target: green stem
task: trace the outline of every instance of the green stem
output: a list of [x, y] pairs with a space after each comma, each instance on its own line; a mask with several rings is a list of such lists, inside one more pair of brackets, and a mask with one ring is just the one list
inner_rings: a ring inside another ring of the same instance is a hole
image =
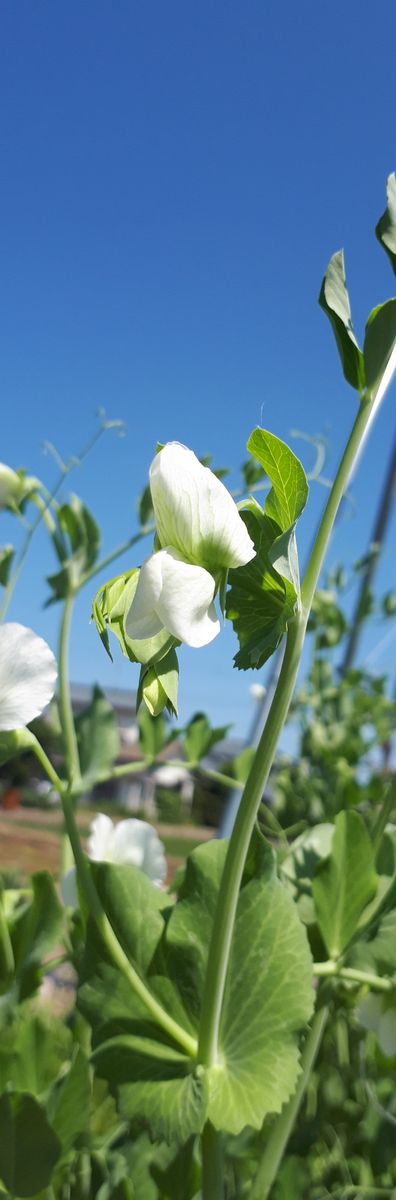
[[228, 964], [242, 874], [258, 809], [273, 760], [279, 735], [285, 721], [293, 691], [301, 654], [306, 624], [298, 618], [290, 624], [280, 676], [265, 728], [259, 743], [237, 815], [230, 841], [220, 886], [214, 921], [201, 1007], [201, 1022], [199, 1042], [199, 1057], [203, 1065], [212, 1065], [218, 1061], [219, 1029]]
[[11, 984], [14, 975], [15, 965], [13, 949], [7, 922], [4, 911], [2, 894], [0, 890], [0, 994], [8, 989]]
[[26, 731], [30, 733], [29, 744], [28, 748], [34, 753], [41, 764], [53, 786], [61, 797], [64, 790], [64, 785], [41, 745], [31, 731]]
[[322, 1007], [315, 1014], [310, 1031], [307, 1037], [301, 1057], [301, 1072], [296, 1090], [290, 1100], [285, 1106], [272, 1127], [267, 1144], [251, 1189], [249, 1200], [266, 1200], [269, 1194], [281, 1163], [300, 1108], [317, 1055], [319, 1050], [329, 1013], [328, 1007]]
[[210, 1122], [206, 1122], [202, 1136], [202, 1194], [205, 1200], [222, 1200], [224, 1192], [224, 1166], [223, 1143], [222, 1135], [214, 1129]]
[[374, 401], [365, 399], [361, 403], [326, 505], [311, 554], [302, 588], [302, 612], [289, 623], [284, 658], [277, 686], [269, 713], [246, 784], [230, 841], [218, 895], [203, 991], [199, 1040], [199, 1057], [203, 1065], [212, 1065], [219, 1060], [219, 1030], [228, 965], [239, 892], [248, 849], [258, 809], [273, 761], [279, 736], [285, 722], [293, 692], [303, 646], [307, 621], [317, 582], [337, 512], [370, 421]]
[[313, 965], [313, 972], [316, 977], [331, 977], [344, 979], [344, 980], [361, 984], [365, 984], [374, 990], [388, 992], [396, 989], [396, 980], [378, 976], [373, 973], [368, 972], [355, 968], [344, 967], [333, 960], [315, 963]]
[[60, 630], [58, 659], [59, 665], [59, 704], [67, 774], [70, 786], [77, 791], [81, 785], [81, 773], [77, 740], [70, 695], [68, 659], [71, 620], [75, 595], [71, 593], [65, 598]]
[[396, 774], [395, 774], [385, 794], [384, 800], [373, 829], [372, 834], [373, 849], [376, 856], [378, 853], [386, 827], [391, 817], [393, 809], [396, 803]]
[[82, 848], [75, 817], [72, 793], [68, 790], [63, 792], [62, 798], [65, 823], [76, 865], [78, 877], [91, 914], [114, 964], [122, 973], [155, 1022], [191, 1057], [196, 1056], [197, 1046], [196, 1040], [173, 1019], [158, 1002], [143, 982], [131, 963], [119, 942], [110, 922], [103, 908], [90, 871], [88, 863]]

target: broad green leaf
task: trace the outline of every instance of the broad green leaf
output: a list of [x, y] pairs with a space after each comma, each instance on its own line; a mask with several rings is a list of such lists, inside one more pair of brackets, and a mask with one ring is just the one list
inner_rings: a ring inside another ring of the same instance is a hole
[[79, 714], [76, 720], [76, 729], [80, 758], [82, 777], [84, 786], [87, 790], [97, 782], [108, 777], [112, 767], [119, 753], [120, 741], [116, 717], [113, 707], [109, 703], [99, 687], [95, 686], [92, 693], [92, 698], [88, 707]]
[[201, 1174], [201, 1167], [198, 1156], [196, 1139], [191, 1138], [175, 1153], [171, 1146], [168, 1153], [168, 1162], [158, 1167], [154, 1161], [152, 1168], [152, 1175], [159, 1185], [161, 1192], [161, 1196], [170, 1197], [174, 1200], [196, 1200], [200, 1194]]
[[208, 755], [213, 746], [225, 738], [230, 726], [212, 728], [205, 713], [196, 713], [189, 722], [184, 732], [184, 740], [183, 745], [187, 761], [191, 765], [195, 765], [203, 758]]
[[307, 925], [313, 925], [316, 919], [315, 910], [312, 895], [312, 881], [319, 863], [329, 856], [334, 832], [334, 825], [330, 823], [320, 823], [314, 827], [306, 830], [290, 845], [288, 852], [282, 860], [280, 866], [280, 872], [281, 878], [290, 889], [297, 907], [300, 919]]
[[20, 1000], [25, 999], [34, 993], [40, 984], [43, 972], [43, 960], [62, 935], [65, 918], [64, 909], [59, 900], [52, 877], [49, 873], [43, 871], [32, 875], [32, 899], [27, 901], [15, 910], [13, 923], [10, 930], [16, 970], [16, 980]]
[[0, 1098], [0, 1176], [11, 1196], [30, 1197], [49, 1186], [54, 1168], [60, 1155], [61, 1149], [59, 1142], [48, 1121], [44, 1110], [32, 1096], [24, 1093], [5, 1092]]
[[372, 392], [376, 393], [396, 343], [396, 297], [373, 309], [367, 321], [364, 344], [364, 356], [367, 388]]
[[269, 432], [257, 427], [248, 439], [247, 448], [264, 469], [272, 484], [264, 506], [266, 515], [279, 525], [279, 532], [284, 533], [290, 530], [304, 509], [308, 495], [308, 486], [304, 470], [299, 460], [285, 443]]
[[319, 863], [313, 883], [313, 894], [318, 922], [329, 956], [336, 959], [341, 955], [355, 934], [361, 914], [375, 894], [377, 886], [377, 876], [375, 871], [373, 849], [362, 817], [354, 811], [343, 811], [336, 816], [334, 833], [329, 857]]
[[91, 1098], [91, 1083], [89, 1063], [81, 1048], [77, 1046], [69, 1071], [51, 1100], [50, 1116], [52, 1127], [61, 1144], [63, 1153], [71, 1148], [80, 1134], [88, 1128], [89, 1122]]
[[353, 329], [350, 305], [346, 282], [343, 251], [341, 250], [334, 254], [330, 261], [322, 283], [319, 299], [319, 303], [331, 322], [342, 364], [344, 376], [351, 386], [361, 393], [365, 385], [364, 360]]
[[256, 557], [245, 566], [229, 571], [230, 588], [227, 594], [226, 612], [239, 639], [240, 649], [234, 660], [235, 666], [240, 669], [260, 668], [275, 651], [287, 629], [288, 623], [294, 613], [297, 599], [294, 587], [274, 569], [269, 558], [269, 552], [280, 532], [279, 526], [262, 511], [259, 505], [254, 503], [249, 509], [241, 513], [255, 546]]
[[5, 587], [8, 582], [15, 551], [11, 545], [6, 545], [0, 549], [0, 585]]
[[[221, 1030], [221, 1063], [207, 1072], [184, 1054], [145, 1013], [143, 1001], [136, 1001], [132, 990], [110, 965], [101, 964], [93, 929], [89, 930], [85, 966], [86, 981], [80, 992], [80, 1004], [93, 1025], [95, 1066], [118, 1090], [120, 1112], [128, 1118], [146, 1124], [154, 1135], [178, 1142], [199, 1131], [207, 1118], [227, 1132], [237, 1132], [248, 1124], [259, 1128], [267, 1112], [277, 1112], [295, 1087], [299, 1069], [298, 1032], [310, 1018], [313, 999], [311, 962], [305, 932], [299, 922], [293, 901], [273, 873], [273, 855], [258, 834], [249, 853], [239, 903]], [[168, 912], [159, 909], [168, 899], [161, 895], [154, 900], [148, 881], [131, 868], [117, 868], [103, 863], [95, 871], [96, 883], [113, 928], [144, 981], [166, 1010], [190, 1032], [197, 1033], [211, 928], [227, 846], [219, 840], [197, 848], [189, 857], [179, 900]]]
[[39, 1099], [54, 1082], [65, 1062], [69, 1061], [71, 1045], [71, 1035], [64, 1022], [54, 1017], [44, 1009], [37, 1011], [28, 1003], [15, 1008], [14, 1017], [3, 1024], [0, 1046], [0, 1092], [11, 1086], [16, 1091], [30, 1092]]
[[395, 274], [396, 274], [396, 177], [395, 173], [391, 173], [388, 178], [387, 183], [387, 206], [385, 211], [378, 223], [375, 231], [378, 239], [384, 248], [388, 256]]

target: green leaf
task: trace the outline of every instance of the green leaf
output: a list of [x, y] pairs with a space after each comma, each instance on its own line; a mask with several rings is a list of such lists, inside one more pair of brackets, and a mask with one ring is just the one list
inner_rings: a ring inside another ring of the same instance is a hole
[[75, 1144], [76, 1140], [87, 1128], [89, 1124], [91, 1097], [91, 1084], [89, 1064], [81, 1048], [77, 1045], [74, 1057], [67, 1075], [61, 1084], [52, 1100], [50, 1113], [52, 1126], [62, 1146], [63, 1152], [67, 1151]]
[[156, 758], [166, 743], [166, 724], [162, 713], [156, 717], [152, 717], [146, 707], [142, 707], [138, 712], [139, 741], [143, 757], [149, 760]]
[[15, 551], [11, 545], [6, 545], [0, 549], [0, 585], [6, 587], [8, 582]]
[[116, 717], [113, 707], [108, 702], [100, 688], [96, 685], [93, 689], [91, 702], [87, 708], [80, 713], [76, 719], [76, 730], [80, 756], [81, 769], [84, 788], [88, 789], [102, 779], [107, 778], [118, 755], [120, 746], [120, 741]]
[[0, 1176], [11, 1196], [30, 1197], [49, 1186], [54, 1168], [60, 1155], [60, 1144], [48, 1121], [44, 1110], [32, 1096], [22, 1093], [6, 1092], [0, 1098]]
[[308, 486], [304, 470], [299, 460], [285, 443], [269, 432], [258, 427], [252, 433], [247, 444], [247, 449], [264, 469], [271, 482], [272, 486], [267, 496], [264, 508], [266, 515], [279, 525], [279, 532], [285, 533], [291, 529], [305, 507], [308, 495]]
[[[249, 1124], [258, 1129], [267, 1112], [277, 1112], [294, 1089], [299, 1069], [298, 1032], [309, 1019], [313, 1000], [311, 961], [306, 937], [291, 898], [273, 874], [273, 856], [263, 840], [256, 834], [249, 853], [239, 903], [221, 1029], [221, 1059], [218, 1066], [206, 1071], [171, 1042], [149, 1017], [122, 976], [102, 959], [93, 928], [89, 928], [85, 965], [86, 981], [80, 992], [80, 1004], [93, 1025], [95, 1069], [117, 1087], [121, 1114], [147, 1125], [153, 1136], [180, 1142], [200, 1130], [208, 1117], [218, 1127], [234, 1133]], [[197, 848], [189, 857], [179, 900], [168, 912], [159, 908], [167, 902], [137, 870], [101, 864], [94, 871], [96, 884], [113, 928], [142, 978], [164, 1007], [190, 1032], [197, 1032], [212, 923], [227, 846], [225, 842], [213, 841]]]
[[32, 899], [23, 904], [16, 909], [10, 931], [16, 969], [16, 977], [20, 1000], [25, 999], [36, 991], [41, 981], [43, 970], [43, 960], [62, 935], [65, 917], [64, 909], [59, 900], [52, 877], [49, 873], [43, 871], [32, 875]]
[[240, 648], [234, 660], [235, 666], [240, 669], [260, 668], [275, 651], [288, 627], [288, 623], [295, 611], [297, 597], [293, 586], [274, 569], [269, 558], [269, 552], [280, 532], [279, 526], [264, 513], [258, 504], [252, 501], [249, 510], [240, 512], [255, 546], [257, 556], [245, 566], [229, 571], [230, 588], [227, 595], [226, 612], [238, 637]]
[[54, 1017], [43, 1008], [40, 1012], [35, 1012], [30, 1003], [16, 1006], [12, 1020], [3, 1023], [0, 1047], [0, 1092], [9, 1087], [16, 1091], [30, 1092], [39, 1099], [51, 1086], [65, 1063], [70, 1058], [71, 1035], [64, 1022]]
[[367, 388], [372, 392], [377, 392], [394, 347], [396, 343], [396, 297], [375, 308], [369, 316], [366, 327], [364, 345], [364, 356]]
[[215, 744], [224, 739], [230, 727], [228, 726], [212, 728], [205, 713], [196, 713], [191, 719], [186, 728], [184, 734], [184, 742], [183, 744], [186, 757], [189, 764], [196, 765], [200, 760], [208, 755]]
[[354, 811], [342, 811], [336, 818], [330, 856], [318, 864], [316, 875], [313, 882], [313, 894], [318, 922], [329, 956], [335, 960], [344, 951], [356, 931], [361, 913], [375, 894], [377, 886], [377, 877], [374, 867], [373, 849], [362, 817]]
[[72, 495], [69, 502], [59, 507], [57, 511], [57, 525], [52, 536], [53, 543], [59, 560], [62, 565], [60, 570], [47, 578], [52, 594], [45, 604], [47, 606], [67, 596], [82, 580], [84, 576], [96, 562], [100, 546], [100, 531], [92, 515], [88, 509], [76, 495]]
[[307, 926], [315, 923], [316, 917], [312, 894], [312, 881], [319, 863], [329, 856], [334, 832], [334, 825], [330, 823], [319, 823], [315, 827], [306, 829], [291, 845], [280, 866], [281, 879], [289, 886], [298, 910], [299, 917]]
[[346, 284], [343, 250], [339, 250], [331, 259], [323, 280], [319, 298], [319, 303], [331, 322], [342, 364], [344, 376], [351, 386], [361, 393], [365, 385], [364, 360], [353, 329], [349, 297]]
[[384, 248], [388, 256], [395, 274], [396, 274], [396, 177], [395, 173], [391, 173], [388, 178], [387, 183], [387, 206], [385, 211], [378, 223], [375, 231], [378, 239]]

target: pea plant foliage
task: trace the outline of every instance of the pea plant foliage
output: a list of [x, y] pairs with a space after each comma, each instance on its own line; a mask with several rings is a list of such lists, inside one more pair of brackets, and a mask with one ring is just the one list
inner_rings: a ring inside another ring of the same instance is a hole
[[[33, 755], [62, 803], [64, 823], [59, 881], [43, 870], [19, 887], [3, 873], [0, 895], [0, 1193], [8, 1197], [115, 1200], [221, 1200], [378, 1194], [393, 1195], [396, 1181], [395, 1157], [372, 1149], [373, 1130], [396, 1124], [396, 1096], [389, 1073], [396, 1060], [396, 840], [392, 814], [396, 789], [389, 767], [363, 778], [362, 758], [393, 737], [396, 708], [384, 684], [355, 669], [340, 681], [329, 657], [347, 626], [333, 593], [322, 587], [322, 569], [337, 513], [375, 415], [396, 370], [396, 298], [377, 305], [368, 318], [361, 346], [353, 326], [342, 251], [330, 259], [318, 300], [332, 327], [343, 374], [351, 394], [351, 431], [327, 498], [304, 574], [298, 565], [298, 522], [308, 500], [308, 478], [295, 452], [271, 430], [255, 428], [249, 437], [239, 494], [231, 496], [221, 472], [176, 440], [157, 445], [139, 503], [139, 530], [101, 560], [99, 525], [78, 495], [64, 501], [24, 471], [0, 464], [0, 504], [25, 531], [19, 552], [7, 544], [0, 551], [1, 614], [0, 641], [0, 761], [8, 768]], [[96, 817], [85, 849], [76, 815], [81, 798], [98, 784], [156, 766], [177, 736], [179, 762], [194, 776], [212, 775], [226, 797], [232, 785], [241, 795], [230, 839], [214, 838], [197, 846], [167, 887], [164, 850], [154, 829], [136, 818], [114, 825], [107, 813]], [[281, 646], [282, 663], [262, 737], [220, 772], [211, 770], [206, 757], [227, 730], [212, 727], [205, 714], [195, 714], [183, 730], [176, 729], [180, 644], [198, 651], [220, 635], [224, 619], [233, 623], [237, 671], [258, 671]], [[128, 658], [137, 695], [139, 758], [119, 764], [119, 735], [114, 712], [99, 687], [78, 717], [73, 714], [69, 684], [68, 651], [73, 605], [80, 590], [92, 588], [92, 637], [97, 631], [107, 655]], [[46, 528], [57, 565], [47, 579], [46, 603], [60, 607], [59, 661], [41, 637], [7, 618], [9, 605], [38, 523]], [[277, 764], [271, 777], [272, 807], [262, 802], [293, 696], [307, 630], [315, 651], [298, 705], [302, 733], [298, 762]], [[47, 1012], [41, 1000], [46, 981], [58, 960], [72, 964], [77, 994], [66, 1023]], [[389, 176], [386, 209], [375, 231], [396, 274], [396, 183]], [[347, 1082], [337, 1075], [337, 1106], [319, 1083], [318, 1063], [334, 1062], [334, 1045]], [[356, 1134], [359, 1106], [373, 1115], [359, 1141]], [[110, 563], [127, 554], [127, 570], [111, 576]], [[40, 715], [51, 700], [49, 742]], [[391, 620], [395, 609], [389, 592], [383, 614]], [[61, 484], [74, 465], [61, 464]], [[370, 746], [360, 732], [370, 722]]]

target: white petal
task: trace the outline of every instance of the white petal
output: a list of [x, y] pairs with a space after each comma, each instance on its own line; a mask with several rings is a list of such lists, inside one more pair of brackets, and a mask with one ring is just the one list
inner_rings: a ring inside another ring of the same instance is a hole
[[0, 627], [0, 730], [12, 730], [20, 728], [28, 724], [44, 710], [54, 694], [57, 670], [55, 657], [46, 642], [29, 629], [17, 623], [6, 623]]
[[212, 570], [242, 566], [255, 556], [254, 546], [234, 501], [222, 482], [207, 468], [202, 465], [192, 451], [176, 442], [170, 442], [155, 457], [150, 468], [150, 486], [158, 534], [162, 546], [173, 545], [185, 559], [201, 564]]
[[162, 580], [162, 589], [157, 605], [157, 612], [162, 624], [174, 637], [192, 647], [197, 648], [210, 643], [220, 631], [220, 625], [213, 602], [215, 587], [214, 579], [204, 568], [187, 563], [180, 559], [171, 546], [157, 553], [156, 558], [161, 560]]
[[162, 626], [156, 611], [156, 607], [162, 587], [162, 576], [160, 563], [156, 553], [146, 560], [139, 572], [139, 577], [134, 597], [125, 621], [125, 632], [132, 639], [143, 639], [153, 637], [161, 631]]
[[137, 866], [157, 885], [161, 884], [167, 872], [167, 866], [162, 843], [153, 827], [147, 822], [134, 818], [121, 821], [116, 827], [114, 839], [114, 861], [126, 863]]
[[95, 818], [90, 825], [90, 835], [87, 842], [87, 850], [89, 858], [93, 861], [112, 861], [112, 848], [114, 833], [114, 826], [110, 817], [100, 812]]

